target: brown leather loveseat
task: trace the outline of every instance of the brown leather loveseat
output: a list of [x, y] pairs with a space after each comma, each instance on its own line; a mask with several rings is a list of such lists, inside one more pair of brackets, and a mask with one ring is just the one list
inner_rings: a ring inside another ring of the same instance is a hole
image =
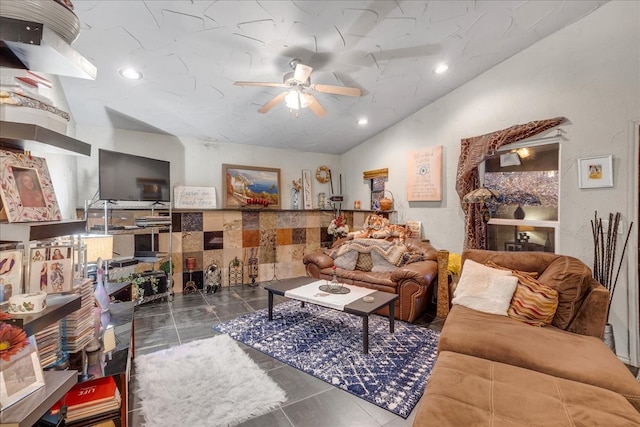
[[[375, 264], [372, 272], [369, 264], [360, 262], [366, 247], [381, 242], [390, 242], [399, 248], [389, 247], [385, 248], [389, 252], [400, 252], [397, 238], [387, 239], [341, 239], [335, 242], [331, 249], [327, 249], [305, 255], [303, 261], [308, 275], [315, 278], [331, 280], [332, 276], [335, 256], [341, 253], [352, 255], [351, 264], [345, 269], [346, 264], [340, 264], [344, 267], [336, 267], [337, 276], [342, 283], [359, 286], [400, 295], [395, 304], [395, 317], [400, 320], [412, 322], [423, 312], [432, 296], [438, 270], [437, 257], [437, 250], [427, 241], [407, 238], [405, 242], [406, 250], [403, 254], [406, 262], [398, 262], [403, 266], [380, 268], [376, 269]], [[354, 245], [363, 253], [356, 250], [348, 251], [348, 247], [343, 245]], [[383, 315], [388, 315], [388, 308], [379, 311]], [[376, 261], [376, 253], [372, 251], [374, 265]], [[381, 263], [385, 262], [378, 257]]]

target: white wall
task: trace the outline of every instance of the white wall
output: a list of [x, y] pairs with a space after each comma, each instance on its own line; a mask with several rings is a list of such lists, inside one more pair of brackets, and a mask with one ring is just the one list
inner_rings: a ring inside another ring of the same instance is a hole
[[[221, 163], [229, 163], [281, 168], [283, 188], [300, 175], [300, 169], [314, 170], [320, 165], [327, 165], [336, 175], [342, 171], [346, 208], [359, 198], [365, 206], [370, 199], [368, 183], [362, 180], [362, 171], [389, 168], [388, 189], [393, 192], [398, 223], [410, 219], [422, 221], [424, 235], [437, 247], [460, 252], [464, 241], [463, 218], [455, 188], [455, 178], [461, 139], [483, 134], [533, 120], [564, 116], [569, 121], [561, 126], [566, 139], [561, 145], [560, 230], [558, 252], [576, 257], [592, 265], [592, 244], [590, 222], [596, 209], [602, 216], [616, 211], [622, 212], [626, 227], [636, 213], [634, 198], [637, 164], [629, 158], [634, 155], [632, 122], [640, 122], [640, 2], [614, 1], [603, 6], [585, 18], [523, 51], [467, 84], [340, 157], [331, 155], [268, 149], [252, 146], [210, 143], [203, 141], [119, 130], [78, 127], [76, 137], [93, 145], [92, 159], [79, 158], [77, 205], [82, 206], [83, 200], [92, 198], [97, 188], [97, 153], [99, 147], [172, 161], [172, 185], [211, 186], [221, 189]], [[638, 366], [638, 332], [637, 315], [638, 283], [637, 262], [621, 272], [610, 319], [614, 329], [618, 355], [623, 360]], [[406, 203], [405, 189], [407, 153], [427, 146], [444, 145], [443, 201]], [[613, 154], [615, 188], [578, 190], [576, 164], [578, 157]], [[329, 193], [328, 183], [324, 188], [314, 180], [313, 194], [323, 191]], [[284, 192], [283, 208], [291, 206], [291, 192]], [[637, 248], [637, 233], [633, 233], [629, 249]]]
[[[282, 209], [292, 208], [292, 181], [301, 177], [301, 170], [310, 169], [313, 176], [318, 165], [326, 165], [335, 173], [339, 173], [340, 157], [335, 155], [283, 150], [247, 145], [208, 142], [190, 138], [184, 138], [114, 129], [77, 126], [76, 138], [92, 144], [92, 153], [91, 158], [78, 158], [78, 183], [77, 206], [82, 207], [85, 200], [92, 200], [98, 188], [98, 152], [100, 148], [164, 160], [171, 161], [171, 185], [212, 186], [217, 189], [217, 206], [222, 207], [222, 163], [277, 168], [281, 169]], [[312, 184], [312, 195], [322, 191], [329, 193], [329, 184], [321, 184], [314, 180]], [[313, 206], [317, 207], [317, 200], [313, 200]], [[337, 185], [336, 177], [333, 185]]]
[[[455, 178], [461, 139], [487, 133], [534, 120], [565, 116], [569, 121], [560, 126], [566, 138], [561, 144], [560, 233], [557, 252], [574, 256], [591, 265], [593, 245], [590, 224], [596, 209], [601, 217], [611, 212], [622, 212], [626, 227], [636, 211], [630, 196], [637, 176], [629, 167], [629, 157], [634, 155], [630, 122], [640, 120], [640, 2], [615, 1], [603, 6], [585, 18], [554, 34], [474, 79], [469, 83], [343, 155], [342, 161], [347, 183], [347, 206], [354, 199], [368, 200], [368, 188], [362, 177], [362, 170], [389, 167], [388, 188], [394, 193], [399, 221], [410, 219], [423, 221], [423, 232], [435, 246], [461, 252], [464, 238], [463, 217], [455, 187]], [[405, 193], [407, 152], [435, 145], [444, 145], [444, 194], [442, 202], [407, 203]], [[637, 364], [638, 327], [634, 307], [637, 303], [637, 273], [627, 278], [627, 270], [623, 267], [615, 294], [610, 321], [614, 326], [617, 352], [620, 358]], [[578, 188], [576, 162], [579, 157], [612, 154], [614, 159], [614, 188], [584, 190]], [[637, 233], [633, 233], [629, 249], [637, 248]]]

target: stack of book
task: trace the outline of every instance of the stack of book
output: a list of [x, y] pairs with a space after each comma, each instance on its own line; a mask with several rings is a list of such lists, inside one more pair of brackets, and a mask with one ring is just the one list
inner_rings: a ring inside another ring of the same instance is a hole
[[90, 279], [85, 278], [74, 281], [73, 292], [81, 296], [81, 308], [67, 316], [66, 323], [67, 351], [71, 353], [79, 352], [91, 342], [95, 332], [95, 323], [94, 308], [95, 306], [93, 284]]
[[109, 376], [93, 380], [76, 384], [66, 395], [51, 408], [50, 413], [55, 416], [59, 414], [62, 408], [66, 405], [66, 413], [65, 422], [68, 424], [91, 418], [100, 418], [105, 414], [114, 413], [120, 410], [121, 402], [121, 395], [113, 377]]
[[52, 364], [58, 360], [58, 355], [63, 353], [60, 345], [61, 341], [60, 322], [56, 321], [49, 326], [36, 333], [35, 336], [41, 367], [44, 368]]

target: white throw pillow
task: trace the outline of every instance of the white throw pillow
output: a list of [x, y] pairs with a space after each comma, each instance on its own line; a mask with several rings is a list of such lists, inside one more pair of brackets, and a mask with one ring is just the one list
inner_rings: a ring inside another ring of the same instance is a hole
[[469, 308], [488, 313], [506, 316], [512, 298], [517, 286], [518, 281], [517, 277], [513, 276], [509, 270], [502, 270], [489, 267], [471, 260], [466, 260], [464, 264], [461, 276], [452, 300], [452, 304], [462, 305]]

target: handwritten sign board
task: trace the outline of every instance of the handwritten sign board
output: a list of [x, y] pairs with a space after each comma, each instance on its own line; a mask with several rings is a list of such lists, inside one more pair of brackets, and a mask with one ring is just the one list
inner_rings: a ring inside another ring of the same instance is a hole
[[213, 209], [217, 208], [215, 187], [199, 187], [177, 186], [174, 189], [174, 208], [197, 209]]
[[407, 170], [407, 183], [406, 187], [407, 195], [407, 201], [442, 201], [442, 146], [436, 146], [408, 153]]

